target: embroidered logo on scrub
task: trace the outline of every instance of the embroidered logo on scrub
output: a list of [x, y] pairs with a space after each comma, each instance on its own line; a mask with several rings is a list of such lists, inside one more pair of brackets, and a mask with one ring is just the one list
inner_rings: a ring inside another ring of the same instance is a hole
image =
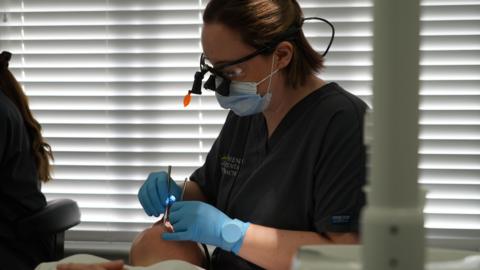
[[243, 159], [227, 155], [225, 156], [221, 156], [220, 161], [220, 165], [222, 174], [235, 177], [238, 173], [240, 166], [243, 162]]
[[331, 223], [334, 224], [347, 224], [351, 223], [351, 219], [352, 219], [350, 215], [336, 215], [331, 217]]

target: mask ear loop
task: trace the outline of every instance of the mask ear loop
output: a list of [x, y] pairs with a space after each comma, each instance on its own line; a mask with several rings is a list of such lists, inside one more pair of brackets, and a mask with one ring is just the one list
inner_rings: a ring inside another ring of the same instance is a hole
[[269, 79], [268, 89], [267, 93], [269, 92], [273, 75], [275, 75], [279, 70], [280, 69], [275, 69], [277, 70], [273, 71], [275, 56], [273, 56], [271, 68], [270, 75], [269, 75], [263, 79], [256, 83], [256, 86], [260, 85], [262, 83], [266, 80]]
[[267, 94], [271, 93], [271, 88], [272, 78], [279, 70], [280, 69], [276, 69], [274, 72], [273, 69], [275, 61], [275, 55], [273, 55], [272, 63], [271, 68], [270, 75], [266, 78], [257, 83], [257, 86], [268, 78], [269, 80], [267, 90]]

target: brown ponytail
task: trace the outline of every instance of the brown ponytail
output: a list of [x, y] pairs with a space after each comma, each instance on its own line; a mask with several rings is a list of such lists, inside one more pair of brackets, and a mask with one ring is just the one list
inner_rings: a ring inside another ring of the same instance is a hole
[[18, 82], [8, 68], [11, 57], [11, 53], [3, 51], [0, 55], [0, 89], [15, 105], [20, 112], [24, 121], [31, 143], [32, 152], [36, 165], [38, 177], [41, 181], [46, 182], [52, 179], [51, 174], [51, 169], [50, 160], [53, 160], [53, 156], [50, 145], [46, 143], [41, 133], [42, 128], [38, 121], [33, 117], [28, 104], [28, 99]]

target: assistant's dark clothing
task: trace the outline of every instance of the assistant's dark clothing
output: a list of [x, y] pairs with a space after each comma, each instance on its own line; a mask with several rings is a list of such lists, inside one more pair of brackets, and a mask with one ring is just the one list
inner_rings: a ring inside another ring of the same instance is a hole
[[[365, 205], [365, 194], [361, 191], [366, 179], [365, 164], [365, 148], [363, 142], [363, 117], [367, 106], [363, 101], [343, 89], [335, 83], [329, 83], [306, 97], [294, 106], [287, 114], [269, 139], [265, 119], [262, 113], [246, 117], [240, 117], [230, 112], [219, 136], [212, 147], [203, 166], [194, 172], [190, 179], [198, 183], [209, 202], [232, 218], [274, 228], [301, 231], [330, 232], [358, 232], [359, 211]], [[213, 262], [214, 269], [261, 269], [256, 266], [231, 253], [217, 248], [214, 253]]]
[[18, 234], [15, 230], [15, 223], [18, 219], [28, 216], [46, 206], [46, 200], [40, 189], [40, 183], [38, 179], [33, 155], [30, 149], [30, 139], [22, 117], [16, 106], [10, 101], [0, 89], [0, 258], [1, 263], [5, 269], [33, 269], [41, 260], [45, 260], [53, 244], [53, 238], [48, 236], [26, 242], [18, 239]]

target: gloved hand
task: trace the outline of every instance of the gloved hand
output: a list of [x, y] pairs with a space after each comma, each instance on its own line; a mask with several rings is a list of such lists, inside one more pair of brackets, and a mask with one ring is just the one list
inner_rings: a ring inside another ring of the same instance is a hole
[[[168, 179], [168, 174], [163, 171], [157, 172], [150, 173], [147, 179], [143, 184], [138, 193], [138, 198], [143, 208], [147, 215], [152, 216], [158, 217], [159, 215], [164, 213], [166, 205], [171, 204], [172, 198], [168, 198], [168, 185], [167, 187]], [[170, 188], [170, 192], [175, 198], [172, 200], [180, 200], [182, 190], [172, 179]]]
[[175, 202], [170, 208], [170, 213], [169, 220], [174, 229], [174, 233], [163, 233], [162, 238], [165, 240], [185, 240], [194, 241], [219, 247], [227, 251], [232, 251], [237, 255], [242, 245], [245, 235], [250, 223], [246, 223], [236, 219], [232, 219], [216, 208], [206, 203], [198, 201], [185, 201], [183, 202]]

